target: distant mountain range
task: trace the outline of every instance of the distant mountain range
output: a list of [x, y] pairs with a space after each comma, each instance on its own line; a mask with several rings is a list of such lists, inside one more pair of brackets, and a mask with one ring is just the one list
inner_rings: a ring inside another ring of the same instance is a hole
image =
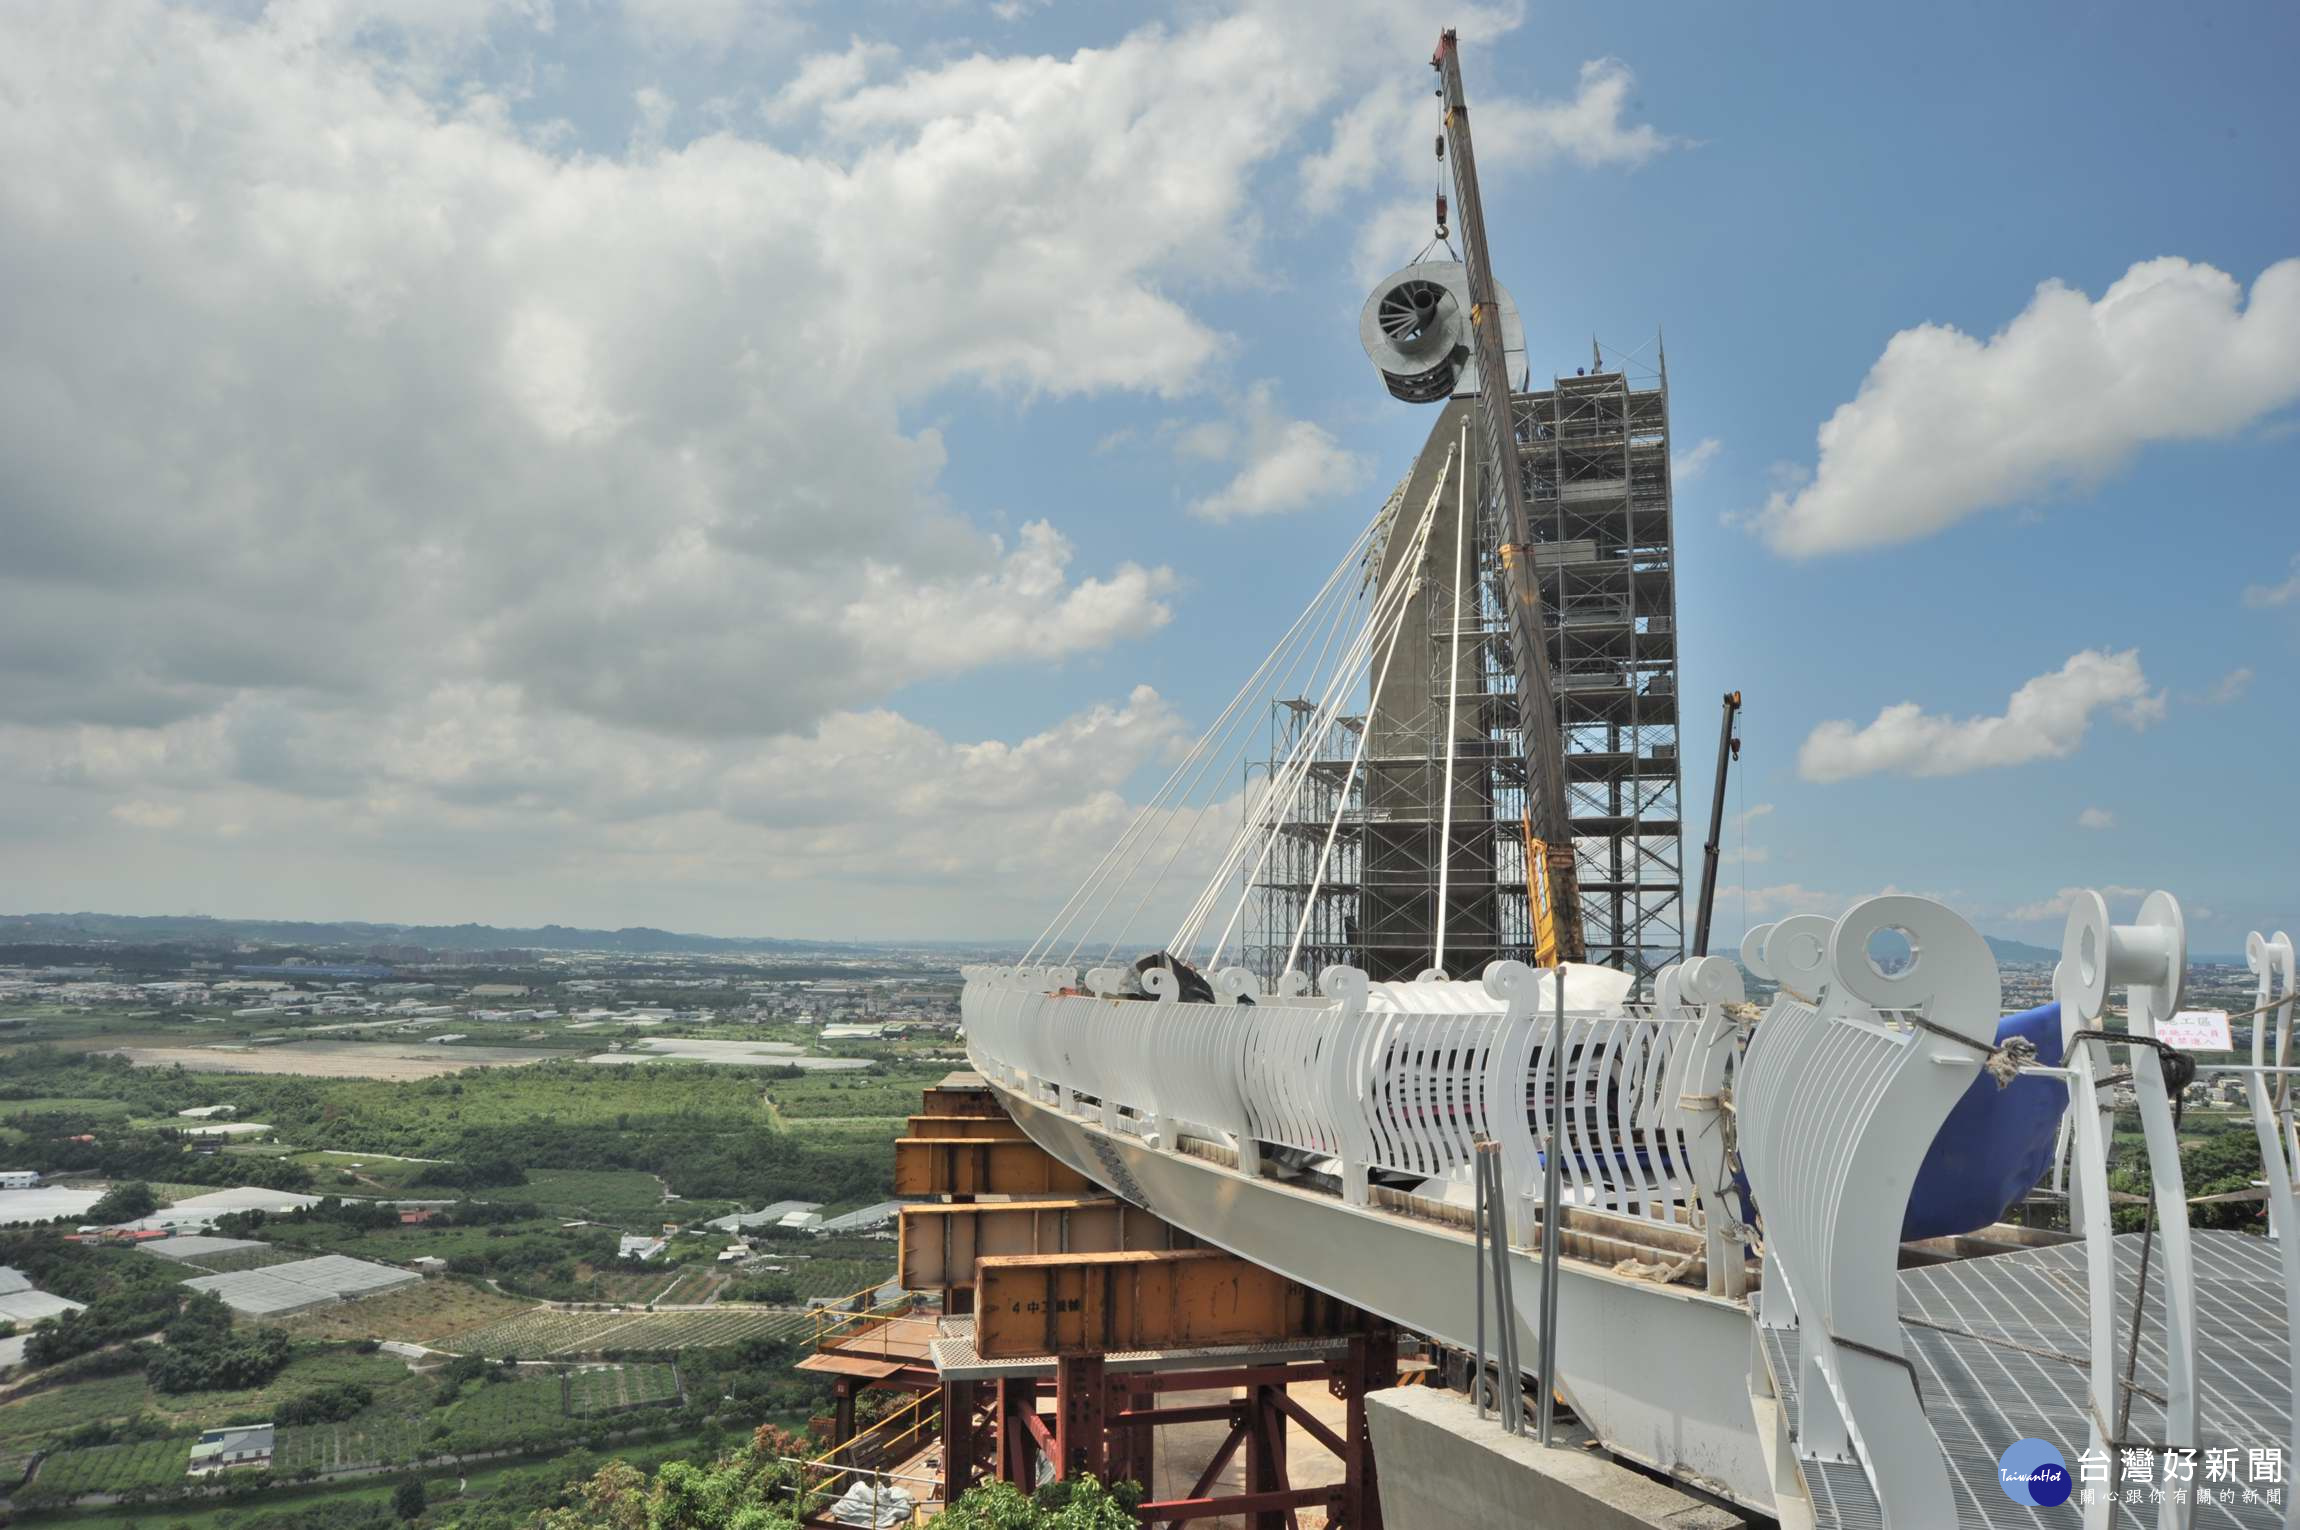
[[[362, 949], [382, 945], [410, 945], [440, 952], [511, 950], [568, 950], [699, 955], [756, 952], [879, 952], [895, 949], [996, 950], [1002, 943], [994, 941], [849, 942], [758, 937], [712, 937], [641, 927], [606, 930], [550, 925], [520, 929], [472, 923], [452, 925], [408, 925], [346, 921], [321, 922], [209, 918], [205, 916], [128, 916], [85, 912], [0, 915], [0, 944], [100, 944], [234, 946], [243, 944]], [[1993, 936], [1984, 938], [1999, 962], [2050, 963], [2058, 960], [2058, 949]], [[2192, 965], [2240, 963], [2241, 958], [2192, 955]]]
[[436, 925], [224, 919], [195, 916], [126, 916], [84, 912], [0, 915], [0, 944], [121, 944], [231, 946], [247, 943], [284, 946], [365, 948], [380, 945], [409, 945], [442, 952], [526, 949], [702, 954], [769, 951], [884, 950], [868, 943], [701, 936], [639, 926], [610, 931], [553, 925], [515, 929], [481, 924]]

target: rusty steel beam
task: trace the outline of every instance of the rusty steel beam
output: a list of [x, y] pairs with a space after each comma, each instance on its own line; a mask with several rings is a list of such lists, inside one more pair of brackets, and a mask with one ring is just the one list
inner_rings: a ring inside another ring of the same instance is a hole
[[932, 1115], [982, 1117], [1003, 1117], [1007, 1114], [994, 1091], [987, 1086], [954, 1086], [947, 1084], [925, 1088], [922, 1092], [922, 1113]]
[[1327, 1487], [1304, 1488], [1216, 1497], [1198, 1497], [1140, 1503], [1135, 1512], [1142, 1520], [1165, 1520], [1171, 1524], [1196, 1519], [1270, 1513], [1282, 1514], [1289, 1509], [1329, 1506], [1341, 1495], [1338, 1489]]
[[899, 1196], [956, 1195], [1046, 1195], [1084, 1191], [1093, 1187], [1085, 1177], [1028, 1141], [991, 1141], [962, 1139], [900, 1138], [895, 1141], [895, 1194]]
[[907, 1118], [905, 1136], [915, 1138], [947, 1139], [1026, 1140], [1026, 1133], [1010, 1119], [1002, 1116], [938, 1115], [914, 1115]]
[[900, 1214], [899, 1279], [905, 1289], [918, 1291], [974, 1287], [976, 1261], [981, 1257], [1047, 1253], [1095, 1253], [1163, 1250], [1194, 1241], [1156, 1216], [1115, 1198], [1084, 1197], [1024, 1201], [907, 1205]]
[[977, 1261], [975, 1346], [984, 1359], [1233, 1344], [1346, 1334], [1363, 1321], [1356, 1310], [1246, 1260], [1210, 1248], [1169, 1251], [1028, 1255], [984, 1258]]

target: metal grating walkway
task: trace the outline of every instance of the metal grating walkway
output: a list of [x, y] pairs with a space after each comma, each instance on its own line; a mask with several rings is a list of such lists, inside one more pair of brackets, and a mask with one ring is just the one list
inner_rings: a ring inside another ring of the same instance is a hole
[[[2086, 1292], [2082, 1245], [2075, 1243], [1902, 1271], [1899, 1278], [1906, 1350], [1919, 1372], [1924, 1410], [1947, 1455], [1964, 1530], [2005, 1527], [2063, 1530], [2075, 1521], [2071, 1506], [2037, 1510], [2012, 1502], [1996, 1484], [1997, 1458], [2016, 1439], [2035, 1436], [2058, 1444], [2074, 1473], [2085, 1439]], [[2201, 1530], [2281, 1530], [2285, 1518], [2277, 1502], [2242, 1503], [2248, 1449], [2284, 1446], [2293, 1398], [2286, 1370], [2286, 1322], [2276, 1250], [2264, 1240], [2234, 1231], [2195, 1232], [2200, 1448], [2237, 1449], [2237, 1482], [2206, 1484], [2201, 1464], [2190, 1487], [2211, 1489], [2213, 1501], [2198, 1501], [2194, 1523]], [[1822, 1530], [1866, 1530], [1882, 1521], [1866, 1478], [1859, 1468], [1805, 1466], [1805, 1477]], [[2161, 1264], [2152, 1274], [2129, 1433], [2137, 1439], [2163, 1439], [2163, 1408], [2149, 1396], [2163, 1391]], [[1799, 1405], [1793, 1391], [1799, 1342], [1795, 1331], [1764, 1330], [1765, 1350], [1794, 1431]], [[2139, 1261], [2139, 1234], [2118, 1236], [2119, 1313], [2128, 1315]], [[2143, 1489], [2140, 1505], [2118, 1504], [2116, 1526], [2147, 1530], [2158, 1512]]]

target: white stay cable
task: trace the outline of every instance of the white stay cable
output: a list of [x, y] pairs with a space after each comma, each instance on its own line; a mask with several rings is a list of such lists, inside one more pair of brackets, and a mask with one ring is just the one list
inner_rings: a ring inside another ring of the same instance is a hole
[[[1375, 603], [1356, 642], [1340, 663], [1318, 708], [1314, 727], [1297, 744], [1282, 773], [1264, 794], [1263, 803], [1279, 805], [1268, 821], [1267, 835], [1258, 834], [1260, 815], [1249, 821], [1208, 890], [1215, 894], [1228, 879], [1247, 846], [1259, 837], [1261, 847], [1207, 963], [1216, 967], [1243, 917], [1255, 884], [1283, 834], [1301, 785], [1314, 767], [1319, 749], [1340, 717], [1340, 701], [1370, 665], [1373, 647], [1393, 621], [1401, 621], [1413, 580], [1390, 579], [1377, 592]], [[1442, 496], [1444, 475], [1441, 469], [1440, 480], [1412, 534], [1424, 542]], [[1401, 556], [1398, 567], [1410, 561]]]
[[1450, 654], [1441, 836], [1438, 848], [1439, 860], [1435, 938], [1432, 966], [1440, 972], [1445, 970], [1456, 758], [1462, 613], [1462, 569], [1466, 559], [1467, 421], [1455, 460], [1457, 477], [1457, 507], [1452, 557]]
[[[1341, 717], [1342, 703], [1371, 667], [1374, 648], [1404, 608], [1404, 588], [1393, 579], [1378, 590], [1364, 623], [1337, 664], [1305, 730], [1244, 821], [1221, 864], [1215, 870], [1176, 947], [1179, 951], [1195, 947], [1204, 919], [1210, 915], [1249, 849], [1259, 840], [1261, 848], [1226, 927], [1208, 960], [1217, 963], [1242, 914], [1253, 885], [1285, 830], [1302, 785], [1316, 765], [1320, 749]], [[1428, 510], [1416, 530], [1428, 526]]]
[[[1108, 944], [1103, 961], [1110, 962], [1153, 895], [1164, 884], [1184, 850], [1194, 841], [1207, 816], [1219, 802], [1219, 788], [1207, 795], [1183, 832], [1175, 837], [1172, 848], [1155, 876], [1145, 881], [1137, 901]], [[1225, 766], [1243, 755], [1251, 736], [1241, 739], [1235, 748], [1208, 753], [1197, 775], [1178, 797], [1177, 812], [1197, 793], [1200, 781], [1218, 760]], [[1354, 596], [1337, 601], [1310, 674], [1320, 674], [1335, 635], [1344, 627]], [[1305, 640], [1270, 693], [1276, 695], [1288, 694], [1310, 650]], [[1181, 947], [1170, 944], [1166, 949], [1179, 956]], [[1247, 714], [1241, 710], [1235, 722], [1244, 723]]]
[[[1380, 519], [1378, 514], [1358, 534], [1321, 587], [1255, 672], [1247, 679], [1214, 722], [1136, 814], [1124, 832], [1071, 895], [1024, 957], [1025, 964], [1049, 954], [1116, 862], [1135, 846], [1137, 864], [1141, 853], [1140, 836], [1176, 784], [1206, 752], [1222, 738], [1249, 698], [1256, 695], [1264, 676], [1278, 663], [1299, 632], [1310, 624], [1360, 556]], [[1108, 904], [1107, 896], [1085, 927], [1089, 934]]]
[[[1286, 800], [1308, 736], [1297, 737], [1284, 760], [1276, 763], [1257, 794], [1252, 794], [1217, 867], [1205, 882], [1167, 948], [1179, 956], [1188, 953], [1196, 941], [1206, 918], [1219, 902], [1239, 861], [1254, 841], [1263, 817], [1273, 802]], [[1329, 714], [1347, 674], [1363, 663], [1368, 631], [1378, 630], [1381, 603], [1378, 597], [1335, 668], [1328, 667], [1335, 640], [1350, 627], [1349, 618], [1363, 588], [1338, 608], [1308, 675], [1329, 677], [1327, 686], [1311, 715], [1317, 738], [1330, 723]]]
[[[1367, 706], [1367, 712], [1350, 764], [1338, 792], [1335, 806], [1279, 979], [1293, 972], [1306, 929], [1312, 918], [1343, 818], [1348, 814], [1350, 796], [1374, 732], [1374, 721], [1410, 605], [1410, 599], [1399, 601]], [[1431, 515], [1425, 514], [1411, 552], [1411, 560], [1399, 585], [1410, 593], [1420, 582], [1428, 550]], [[1436, 493], [1432, 493], [1432, 513], [1442, 491], [1442, 476]]]

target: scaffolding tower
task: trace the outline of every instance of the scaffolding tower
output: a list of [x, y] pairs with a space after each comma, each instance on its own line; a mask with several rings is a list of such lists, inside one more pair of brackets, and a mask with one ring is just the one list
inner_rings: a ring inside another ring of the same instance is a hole
[[[1357, 965], [1377, 980], [1408, 980], [1432, 968], [1438, 945], [1440, 886], [1444, 886], [1444, 972], [1472, 978], [1493, 958], [1531, 960], [1535, 951], [1527, 882], [1526, 780], [1507, 616], [1502, 499], [1470, 460], [1470, 533], [1456, 545], [1453, 489], [1447, 488], [1378, 706], [1327, 729], [1292, 801], [1278, 805], [1276, 843], [1249, 891], [1244, 963], [1267, 983], [1288, 965], [1313, 977], [1331, 963]], [[1513, 396], [1513, 412], [1564, 757], [1587, 959], [1637, 974], [1642, 985], [1683, 951], [1683, 878], [1673, 525], [1665, 358], [1646, 369], [1597, 349], [1595, 368]], [[1249, 801], [1316, 732], [1316, 704], [1296, 697], [1272, 705], [1269, 760], [1249, 766]], [[1475, 399], [1457, 399], [1442, 412], [1396, 503], [1417, 506], [1436, 488]], [[1455, 716], [1450, 844], [1445, 814], [1448, 713]], [[1395, 538], [1377, 566], [1377, 581], [1403, 578]], [[1463, 562], [1458, 611], [1453, 559]]]

